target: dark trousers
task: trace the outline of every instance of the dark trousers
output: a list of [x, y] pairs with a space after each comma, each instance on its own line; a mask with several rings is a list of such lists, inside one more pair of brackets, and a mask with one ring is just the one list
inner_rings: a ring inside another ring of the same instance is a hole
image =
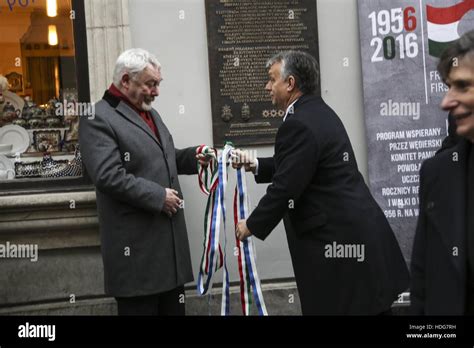
[[134, 297], [116, 297], [118, 308], [118, 316], [185, 316], [184, 290], [184, 286], [182, 286], [163, 293], [151, 295]]

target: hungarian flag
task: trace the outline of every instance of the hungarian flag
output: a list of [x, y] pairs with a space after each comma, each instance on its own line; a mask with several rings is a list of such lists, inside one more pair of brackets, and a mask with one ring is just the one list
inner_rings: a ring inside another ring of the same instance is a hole
[[464, 15], [474, 8], [474, 0], [465, 0], [453, 6], [441, 8], [427, 5], [428, 38], [429, 42], [429, 51], [430, 55], [439, 58], [444, 50], [452, 43], [460, 38], [458, 31], [459, 24]]

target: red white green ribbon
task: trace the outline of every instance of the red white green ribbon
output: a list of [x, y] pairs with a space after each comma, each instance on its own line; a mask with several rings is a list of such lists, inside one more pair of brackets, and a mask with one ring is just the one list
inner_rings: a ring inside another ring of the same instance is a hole
[[[214, 158], [206, 169], [199, 166], [199, 184], [201, 189], [208, 197], [205, 215], [204, 248], [199, 272], [197, 288], [200, 295], [205, 295], [212, 287], [212, 277], [218, 269], [223, 268], [223, 279], [221, 315], [230, 315], [230, 283], [225, 254], [227, 241], [225, 223], [226, 219], [225, 194], [228, 178], [227, 168], [231, 161], [233, 149], [232, 145], [226, 144], [220, 155], [218, 161], [214, 149], [204, 146], [198, 147], [198, 154], [205, 154]], [[242, 311], [244, 315], [249, 315], [252, 296], [252, 293], [260, 316], [267, 314], [255, 261], [255, 251], [252, 238], [250, 237], [241, 242], [236, 238], [236, 245], [239, 252], [238, 257]], [[247, 218], [249, 208], [247, 191], [244, 172], [241, 168], [237, 173], [237, 184], [234, 196], [234, 221], [235, 227], [239, 221]], [[219, 243], [220, 237], [221, 225], [223, 229], [224, 241], [224, 253]]]
[[[260, 315], [268, 315], [267, 313], [256, 265], [256, 254], [252, 237], [249, 237], [241, 242], [236, 238], [237, 245], [239, 249], [239, 255], [238, 259], [241, 290], [241, 298], [242, 310], [244, 315], [249, 315], [252, 291], [259, 314]], [[242, 168], [237, 170], [237, 182], [234, 199], [234, 218], [235, 228], [237, 225], [238, 221], [247, 219], [249, 212], [249, 201], [244, 170]]]
[[[200, 278], [198, 282], [200, 295], [207, 293], [213, 273], [223, 266], [223, 254], [219, 242], [219, 235], [216, 239], [216, 231], [219, 232], [220, 216], [220, 211], [215, 204], [218, 202], [218, 176], [216, 150], [203, 145], [198, 148], [197, 153], [207, 155], [214, 158], [210, 162], [207, 169], [202, 168], [198, 163], [198, 173], [199, 185], [202, 192], [209, 196], [207, 203], [205, 212], [204, 227], [205, 232], [204, 247], [205, 252], [202, 255], [200, 271]], [[206, 275], [206, 282], [203, 284], [201, 275]]]

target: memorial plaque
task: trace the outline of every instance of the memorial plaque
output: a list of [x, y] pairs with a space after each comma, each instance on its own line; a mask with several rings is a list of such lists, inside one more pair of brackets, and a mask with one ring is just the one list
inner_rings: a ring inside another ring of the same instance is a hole
[[268, 79], [267, 70], [265, 66], [268, 59], [277, 52], [290, 49], [306, 51], [319, 60], [316, 4], [316, 0], [205, 0], [207, 25], [214, 146], [221, 147], [227, 141], [231, 141], [237, 146], [273, 144], [277, 130], [283, 119], [285, 112], [272, 105], [269, 92], [264, 89]]

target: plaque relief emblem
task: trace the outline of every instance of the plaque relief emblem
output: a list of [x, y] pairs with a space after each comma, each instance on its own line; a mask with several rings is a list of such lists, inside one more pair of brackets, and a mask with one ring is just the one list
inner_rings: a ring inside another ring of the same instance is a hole
[[250, 108], [247, 103], [244, 103], [241, 110], [241, 117], [245, 122], [249, 121], [251, 117], [250, 112]]
[[228, 122], [233, 118], [232, 110], [230, 106], [228, 105], [224, 105], [222, 108], [222, 112], [221, 117], [223, 120], [223, 121]]

